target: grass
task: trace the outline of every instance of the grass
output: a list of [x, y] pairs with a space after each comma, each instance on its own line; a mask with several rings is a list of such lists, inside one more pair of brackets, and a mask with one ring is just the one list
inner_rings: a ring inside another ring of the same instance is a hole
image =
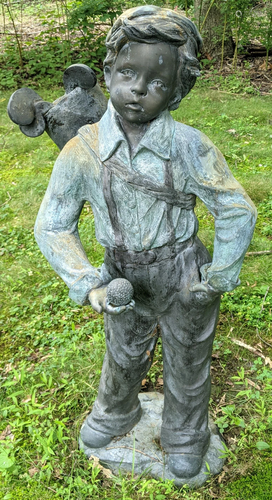
[[[102, 470], [78, 451], [77, 440], [80, 427], [96, 396], [104, 350], [103, 325], [101, 318], [88, 307], [78, 307], [67, 298], [67, 289], [40, 254], [33, 236], [33, 225], [58, 151], [46, 135], [35, 139], [26, 138], [9, 120], [5, 111], [10, 93], [2, 92], [0, 96], [1, 169], [0, 202], [0, 270], [1, 274], [0, 347], [1, 352], [0, 369], [0, 499], [9, 500], [25, 498], [42, 499], [146, 499], [154, 500], [175, 499], [269, 500], [272, 480], [272, 374], [271, 289], [272, 265], [271, 255], [254, 255], [246, 257], [241, 276], [241, 286], [223, 298], [213, 355], [211, 413], [224, 435], [228, 449], [225, 469], [198, 491], [177, 490], [171, 483], [142, 478], [122, 477], [108, 478]], [[200, 129], [209, 136], [225, 155], [235, 176], [244, 186], [259, 209], [259, 220], [249, 251], [272, 250], [272, 138], [271, 115], [272, 96], [240, 97], [199, 85], [184, 101], [174, 114], [174, 118]], [[91, 209], [86, 205], [81, 216], [80, 233], [90, 259], [97, 266], [103, 261], [103, 250], [95, 241]], [[200, 222], [200, 236], [211, 251], [213, 238], [213, 220], [202, 204], [198, 202], [197, 211]], [[161, 349], [159, 345], [153, 366], [145, 382], [145, 387], [161, 390], [162, 368]], [[50, 101], [62, 94], [61, 89], [39, 91], [43, 98]], [[254, 348], [254, 352], [233, 342], [233, 337]]]

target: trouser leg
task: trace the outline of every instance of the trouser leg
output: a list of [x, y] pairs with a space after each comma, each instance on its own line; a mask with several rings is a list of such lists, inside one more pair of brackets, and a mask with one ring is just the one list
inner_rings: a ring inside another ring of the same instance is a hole
[[209, 443], [208, 416], [208, 406], [210, 394], [210, 367], [212, 347], [219, 311], [220, 295], [216, 295], [204, 302], [196, 293], [191, 292], [191, 288], [200, 282], [200, 267], [211, 260], [209, 253], [200, 240], [196, 238], [193, 244], [184, 251], [177, 255], [175, 261], [176, 291], [174, 299], [168, 309], [161, 315], [159, 320], [162, 334], [164, 373], [164, 406], [161, 439], [163, 448], [170, 453], [185, 453], [199, 455], [203, 455]]
[[210, 395], [210, 367], [212, 346], [218, 315], [220, 299], [218, 296], [213, 303], [205, 307], [197, 306], [193, 303], [184, 305], [179, 301], [175, 302], [168, 313], [161, 318], [160, 322], [163, 344], [164, 382], [164, 402], [163, 421], [161, 435], [161, 442], [164, 450], [170, 453], [190, 453], [203, 456], [209, 443], [208, 416], [208, 406]]
[[127, 313], [116, 316], [105, 315], [105, 330], [107, 350], [104, 360], [97, 399], [92, 411], [87, 420], [88, 425], [94, 429], [114, 436], [126, 433], [137, 423], [141, 415], [141, 410], [138, 396], [142, 380], [150, 368], [157, 339], [156, 322], [154, 318], [140, 316], [134, 310]]

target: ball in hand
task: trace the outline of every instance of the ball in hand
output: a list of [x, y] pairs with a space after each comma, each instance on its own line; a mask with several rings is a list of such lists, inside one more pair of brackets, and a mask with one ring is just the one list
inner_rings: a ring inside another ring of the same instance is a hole
[[132, 300], [134, 291], [133, 287], [129, 281], [125, 279], [121, 278], [117, 278], [110, 282], [107, 288], [107, 299], [109, 303], [114, 306], [119, 306], [126, 305]]

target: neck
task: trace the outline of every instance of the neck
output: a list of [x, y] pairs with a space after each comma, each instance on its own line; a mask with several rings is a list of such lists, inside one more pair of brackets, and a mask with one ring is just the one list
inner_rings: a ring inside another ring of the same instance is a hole
[[149, 124], [147, 123], [142, 123], [140, 124], [128, 122], [125, 120], [120, 116], [119, 117], [120, 123], [125, 134], [128, 140], [130, 148], [132, 154], [136, 149], [138, 145], [145, 133], [147, 129]]

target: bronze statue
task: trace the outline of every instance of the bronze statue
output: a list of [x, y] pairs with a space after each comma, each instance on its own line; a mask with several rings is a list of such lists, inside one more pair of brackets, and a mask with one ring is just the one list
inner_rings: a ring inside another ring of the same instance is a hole
[[[221, 153], [203, 133], [173, 120], [169, 111], [175, 109], [193, 86], [199, 73], [198, 52], [202, 40], [193, 22], [176, 12], [154, 6], [143, 6], [126, 11], [117, 19], [107, 37], [107, 55], [104, 63], [105, 81], [111, 96], [107, 110], [98, 123], [83, 126], [75, 137], [64, 147], [57, 160], [35, 226], [36, 239], [45, 256], [70, 289], [69, 295], [77, 304], [90, 305], [99, 313], [104, 313], [107, 350], [104, 361], [97, 400], [81, 431], [81, 439], [86, 448], [98, 448], [108, 445], [114, 437], [127, 433], [141, 419], [141, 408], [138, 397], [142, 381], [150, 367], [158, 336], [162, 335], [164, 372], [164, 407], [161, 434], [161, 445], [165, 452], [169, 469], [178, 478], [193, 478], [204, 467], [203, 458], [209, 446], [208, 407], [210, 392], [210, 367], [212, 347], [218, 315], [221, 294], [239, 285], [239, 274], [244, 256], [251, 239], [256, 219], [255, 207], [243, 189], [232, 175]], [[78, 237], [78, 219], [86, 199], [90, 202], [94, 215], [97, 241], [106, 248], [103, 266], [96, 270], [89, 261]], [[215, 218], [215, 235], [213, 259], [197, 236], [198, 224], [194, 211], [196, 196], [202, 200]], [[118, 277], [131, 283], [135, 295], [114, 306], [107, 293], [110, 283]]]

